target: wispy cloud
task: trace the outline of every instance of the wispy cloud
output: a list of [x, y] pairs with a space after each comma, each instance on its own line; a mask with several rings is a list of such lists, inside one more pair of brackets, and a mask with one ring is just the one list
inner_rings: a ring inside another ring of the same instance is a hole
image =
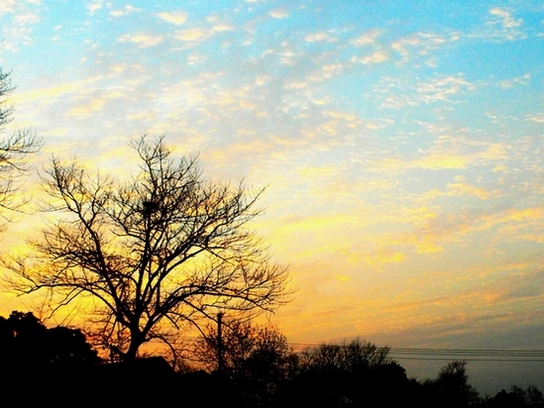
[[407, 61], [415, 57], [425, 57], [429, 56], [430, 52], [437, 50], [449, 42], [455, 41], [459, 38], [457, 34], [453, 34], [447, 37], [439, 34], [419, 32], [420, 33], [413, 34], [408, 37], [402, 38], [393, 42], [390, 47], [401, 56], [404, 61]]
[[363, 56], [356, 56], [352, 57], [351, 62], [358, 62], [367, 65], [376, 64], [384, 62], [389, 60], [390, 59], [389, 54], [384, 51], [376, 51]]
[[531, 79], [531, 75], [529, 74], [525, 74], [523, 75], [515, 78], [503, 80], [499, 81], [499, 85], [503, 88], [508, 89], [513, 87], [517, 85], [526, 86], [530, 84]]
[[122, 9], [112, 10], [108, 13], [113, 17], [118, 18], [124, 16], [134, 13], [142, 11], [142, 9], [129, 5], [124, 5], [126, 6]]
[[373, 45], [377, 45], [380, 35], [382, 34], [380, 30], [374, 29], [365, 32], [357, 38], [352, 41], [352, 44], [358, 47], [368, 46]]
[[522, 18], [516, 18], [512, 10], [504, 8], [495, 7], [490, 9], [486, 24], [490, 31], [485, 31], [482, 35], [483, 37], [493, 41], [514, 41], [514, 40], [526, 38], [527, 34], [523, 28], [524, 22]]
[[104, 75], [101, 75], [73, 82], [69, 82], [53, 86], [35, 89], [34, 90], [22, 93], [18, 92], [13, 95], [13, 100], [17, 103], [23, 103], [34, 102], [41, 99], [49, 99], [58, 97], [78, 90], [87, 88], [91, 84], [95, 83], [103, 79]]
[[430, 77], [425, 81], [420, 80], [414, 81], [407, 78], [384, 78], [384, 82], [381, 88], [376, 90], [382, 99], [382, 106], [386, 108], [395, 109], [399, 109], [409, 106], [417, 106], [421, 104], [431, 104], [439, 102], [444, 102], [453, 103], [461, 97], [470, 93], [476, 91], [476, 86], [465, 78], [463, 74]]
[[526, 117], [526, 120], [538, 123], [544, 123], [544, 113], [540, 113], [538, 114], [527, 115]]
[[522, 26], [524, 21], [520, 18], [515, 18], [511, 12], [505, 9], [499, 8], [493, 8], [488, 11], [490, 15], [497, 19], [489, 23], [492, 24], [498, 24], [506, 29], [510, 29]]

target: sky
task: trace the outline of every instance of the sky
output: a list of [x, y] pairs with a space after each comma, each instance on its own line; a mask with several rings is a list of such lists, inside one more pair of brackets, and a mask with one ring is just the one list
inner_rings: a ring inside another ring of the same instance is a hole
[[[237, 182], [242, 179], [248, 187], [267, 187], [258, 204], [266, 210], [254, 227], [269, 246], [273, 261], [288, 267], [295, 294], [291, 302], [277, 310], [271, 319], [292, 343], [312, 344], [358, 337], [392, 347], [519, 349], [544, 349], [544, 5], [538, 0], [452, 1], [339, 1], [223, 0], [219, 1], [75, 0], [4, 0], [0, 2], [0, 68], [10, 72], [15, 89], [10, 100], [16, 107], [13, 126], [33, 129], [44, 142], [41, 153], [32, 160], [37, 170], [46, 166], [52, 155], [68, 159], [74, 157], [105, 172], [130, 171], [133, 158], [127, 141], [144, 134], [163, 135], [178, 155], [198, 155], [203, 174], [211, 180]], [[544, 390], [544, 362], [469, 364], [469, 372], [481, 387], [535, 384]], [[29, 216], [10, 226], [3, 239], [4, 247], [41, 229], [40, 218]], [[406, 362], [409, 374], [428, 375], [418, 362]], [[0, 308], [9, 311], [15, 300], [4, 296]], [[36, 177], [30, 176], [24, 187], [32, 191]], [[430, 367], [436, 373], [443, 361]]]

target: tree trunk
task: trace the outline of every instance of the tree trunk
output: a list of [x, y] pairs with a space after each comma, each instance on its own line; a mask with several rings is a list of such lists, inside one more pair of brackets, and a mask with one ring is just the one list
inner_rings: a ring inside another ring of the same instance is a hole
[[133, 362], [137, 357], [139, 348], [143, 343], [143, 337], [140, 332], [134, 333], [134, 331], [131, 335], [131, 338], [129, 347], [123, 357], [123, 362]]

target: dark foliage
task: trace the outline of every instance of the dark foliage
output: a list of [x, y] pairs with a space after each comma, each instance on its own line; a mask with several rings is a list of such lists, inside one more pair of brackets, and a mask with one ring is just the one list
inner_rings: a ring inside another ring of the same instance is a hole
[[76, 366], [96, 364], [101, 361], [96, 352], [86, 341], [84, 334], [78, 329], [73, 329], [65, 327], [46, 328], [31, 312], [25, 313], [14, 310], [8, 318], [0, 317], [0, 359], [2, 366], [22, 370], [48, 367], [53, 365], [58, 366]]
[[219, 371], [219, 354], [221, 353], [223, 365], [217, 375], [222, 376], [231, 384], [233, 390], [236, 394], [238, 403], [248, 406], [269, 406], [278, 389], [288, 381], [296, 363], [296, 357], [291, 349], [287, 344], [287, 340], [284, 335], [274, 328], [269, 326], [252, 326], [248, 323], [235, 321], [224, 324], [220, 342], [216, 327], [208, 327], [204, 337], [197, 344], [195, 351], [197, 358], [211, 371]]
[[439, 406], [449, 408], [456, 408], [476, 406], [479, 404], [479, 396], [475, 389], [469, 384], [466, 372], [466, 361], [454, 361], [449, 363], [440, 370], [438, 377], [434, 380], [429, 380], [424, 383], [426, 404], [429, 406]]
[[300, 357], [297, 374], [281, 391], [277, 399], [278, 406], [325, 406], [329, 407], [368, 406], [385, 406], [399, 403], [410, 391], [410, 382], [407, 378], [404, 369], [388, 357], [389, 350], [358, 340], [338, 344], [324, 344], [314, 349], [308, 349], [303, 352]]

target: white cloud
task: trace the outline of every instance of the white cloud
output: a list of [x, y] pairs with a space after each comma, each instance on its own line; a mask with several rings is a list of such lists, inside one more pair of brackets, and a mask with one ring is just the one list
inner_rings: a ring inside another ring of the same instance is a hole
[[512, 28], [519, 27], [524, 24], [522, 18], [515, 19], [511, 12], [500, 8], [492, 8], [489, 12], [492, 16], [496, 16], [497, 18], [496, 22], [500, 23], [503, 28]]
[[157, 16], [163, 20], [176, 25], [180, 25], [184, 24], [187, 20], [189, 15], [185, 12], [179, 11], [175, 11], [177, 12], [162, 12], [157, 14]]
[[355, 40], [353, 42], [354, 45], [359, 47], [361, 46], [372, 45], [376, 44], [377, 40], [381, 33], [379, 30], [369, 30], [363, 34]]
[[523, 19], [519, 18], [515, 18], [511, 11], [501, 8], [496, 7], [489, 10], [489, 18], [487, 22], [487, 26], [491, 27], [492, 31], [484, 33], [482, 37], [497, 40], [506, 40], [510, 41], [526, 37], [527, 34], [520, 28], [523, 26]]
[[526, 120], [538, 123], [544, 123], [544, 113], [542, 113], [538, 114], [530, 115], [526, 116]]
[[0, 40], [4, 49], [16, 51], [20, 46], [34, 43], [33, 33], [34, 27], [40, 20], [40, 15], [42, 11], [40, 0], [35, 0], [25, 2], [13, 0], [0, 0], [0, 17], [6, 14], [14, 14], [0, 26]]
[[269, 12], [269, 14], [272, 18], [281, 19], [289, 17], [289, 15], [287, 11], [281, 9], [277, 9]]
[[91, 3], [87, 5], [87, 8], [89, 12], [91, 15], [102, 8], [102, 3], [100, 0], [99, 2]]
[[325, 32], [317, 32], [319, 33], [310, 34], [305, 37], [306, 42], [332, 42], [336, 41], [336, 38], [330, 35], [329, 33]]
[[430, 33], [421, 33], [416, 33], [410, 36], [396, 41], [391, 44], [391, 48], [402, 56], [404, 60], [408, 60], [416, 56], [425, 56], [431, 51], [438, 49], [448, 42], [455, 41], [459, 38], [456, 34], [449, 37], [450, 38]]
[[412, 79], [405, 78], [401, 79], [386, 78], [378, 92], [383, 95], [382, 106], [391, 109], [399, 109], [408, 106], [417, 106], [423, 104], [429, 104], [439, 102], [448, 102], [452, 103], [459, 99], [460, 96], [468, 92], [472, 92], [476, 90], [474, 84], [466, 80], [462, 74], [457, 75], [439, 76], [423, 81], [416, 82]]
[[383, 51], [376, 51], [376, 52], [366, 55], [362, 57], [353, 57], [352, 60], [354, 62], [358, 62], [367, 65], [379, 63], [387, 61], [389, 57], [387, 53]]
[[14, 11], [13, 7], [15, 4], [15, 0], [2, 0], [4, 1], [0, 2], [0, 15], [6, 14]]
[[130, 5], [126, 5], [124, 9], [120, 10], [115, 10], [110, 12], [110, 15], [117, 18], [118, 17], [119, 17], [130, 14], [134, 12], [138, 12], [142, 10], [141, 9], [134, 7]]
[[522, 76], [518, 77], [508, 80], [504, 80], [499, 82], [499, 85], [503, 88], [511, 88], [516, 85], [521, 85], [526, 86], [530, 83], [531, 75], [532, 74], [525, 74]]
[[205, 29], [197, 28], [192, 28], [194, 29], [189, 29], [177, 31], [175, 35], [176, 39], [186, 42], [197, 42], [202, 40], [210, 36], [210, 31]]
[[425, 83], [419, 83], [416, 89], [419, 93], [422, 100], [427, 103], [438, 101], [447, 101], [451, 95], [455, 95], [463, 92], [467, 90], [473, 90], [476, 88], [461, 76], [446, 76], [448, 77], [437, 78]]
[[137, 45], [141, 48], [145, 48], [156, 45], [160, 44], [163, 40], [163, 36], [156, 36], [141, 34], [129, 35], [131, 34], [126, 34], [118, 39], [118, 41], [123, 42], [131, 42]]

